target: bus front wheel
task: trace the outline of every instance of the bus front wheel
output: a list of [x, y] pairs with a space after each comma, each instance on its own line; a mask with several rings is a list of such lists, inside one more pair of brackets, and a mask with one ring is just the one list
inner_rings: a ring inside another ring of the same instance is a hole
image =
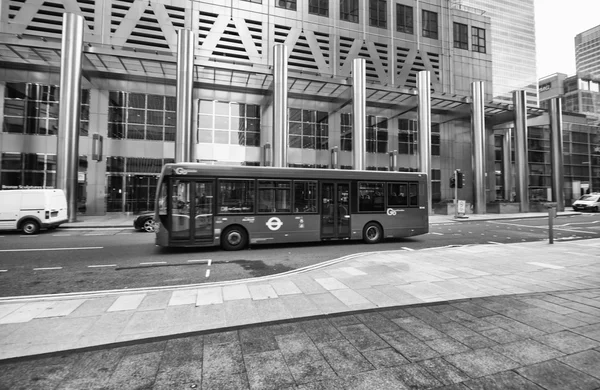
[[224, 250], [231, 251], [240, 250], [246, 247], [248, 240], [248, 236], [246, 230], [239, 226], [233, 226], [226, 229], [221, 236], [221, 245]]
[[365, 227], [363, 233], [363, 238], [366, 244], [373, 244], [381, 242], [383, 237], [383, 231], [380, 225], [374, 222], [369, 222]]

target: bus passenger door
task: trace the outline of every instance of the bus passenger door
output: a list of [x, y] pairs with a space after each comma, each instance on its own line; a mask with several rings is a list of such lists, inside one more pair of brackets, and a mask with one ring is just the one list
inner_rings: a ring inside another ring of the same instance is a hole
[[213, 218], [214, 202], [213, 191], [214, 185], [212, 181], [196, 181], [195, 183], [193, 215], [190, 216], [194, 219], [193, 240], [196, 242], [213, 242]]
[[350, 238], [350, 213], [349, 185], [348, 183], [322, 182], [321, 189], [321, 239], [326, 238], [339, 239]]

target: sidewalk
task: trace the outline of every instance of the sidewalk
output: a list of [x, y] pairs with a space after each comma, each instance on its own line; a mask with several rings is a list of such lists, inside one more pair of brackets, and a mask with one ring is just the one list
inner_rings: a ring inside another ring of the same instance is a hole
[[144, 387], [166, 388], [185, 380], [207, 388], [402, 388], [414, 382], [425, 388], [464, 382], [480, 388], [482, 381], [536, 382], [543, 386], [545, 380], [570, 380], [563, 388], [579, 383], [597, 389], [600, 385], [597, 367], [600, 360], [600, 239], [548, 243], [544, 241], [505, 245], [485, 245], [412, 251], [394, 251], [357, 254], [284, 275], [232, 282], [172, 289], [151, 289], [0, 300], [0, 389], [37, 377], [52, 382], [46, 387], [85, 388], [102, 383], [110, 388], [130, 388], [139, 381]]
[[[22, 298], [0, 298], [0, 388], [115, 388], [135, 388], [334, 389], [446, 388], [450, 389], [505, 388], [600, 388], [600, 239], [575, 241], [561, 241], [551, 245], [544, 241], [503, 245], [483, 245], [408, 251], [404, 250], [355, 254], [286, 274], [246, 280], [171, 288], [155, 288]], [[116, 216], [108, 218], [87, 217], [73, 224], [94, 223], [104, 226], [131, 226], [132, 216]], [[453, 222], [453, 216], [433, 216], [431, 223]]]

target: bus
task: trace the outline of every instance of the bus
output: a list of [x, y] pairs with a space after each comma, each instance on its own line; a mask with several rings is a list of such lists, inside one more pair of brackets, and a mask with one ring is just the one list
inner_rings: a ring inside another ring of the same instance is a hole
[[225, 250], [239, 250], [255, 244], [313, 242], [328, 240], [362, 240], [372, 245], [385, 239], [414, 236], [429, 233], [428, 217], [427, 176], [423, 173], [297, 168], [285, 168], [246, 166], [221, 166], [198, 163], [165, 164], [158, 182], [155, 212], [156, 230], [155, 244], [165, 247], [187, 247], [220, 246]]

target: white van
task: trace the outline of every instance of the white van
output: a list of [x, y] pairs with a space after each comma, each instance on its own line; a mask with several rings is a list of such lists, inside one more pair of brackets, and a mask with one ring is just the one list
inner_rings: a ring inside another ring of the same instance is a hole
[[61, 190], [55, 189], [30, 189], [28, 190], [6, 190], [0, 191], [0, 230], [21, 230], [26, 234], [35, 234], [39, 232], [41, 228], [53, 229], [68, 221], [68, 211], [65, 193]]

